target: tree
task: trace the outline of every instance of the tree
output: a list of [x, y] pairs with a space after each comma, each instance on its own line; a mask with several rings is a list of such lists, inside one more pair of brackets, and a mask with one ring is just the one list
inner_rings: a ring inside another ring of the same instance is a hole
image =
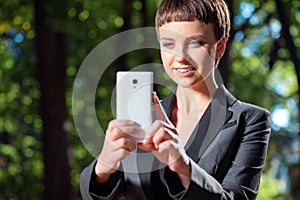
[[[300, 52], [299, 48], [296, 47], [295, 41], [291, 33], [291, 29], [293, 28], [293, 24], [291, 20], [291, 16], [288, 15], [288, 9], [282, 0], [275, 0], [276, 5], [279, 19], [282, 25], [282, 37], [285, 41], [285, 45], [284, 45], [287, 49], [290, 55], [292, 61], [294, 65], [297, 78], [298, 88], [298, 121], [300, 121], [300, 88], [299, 90], [300, 84]], [[295, 174], [294, 179], [292, 179], [292, 189], [296, 199], [300, 198], [300, 194], [299, 190], [300, 186], [300, 164], [299, 162], [297, 167], [296, 165], [296, 172], [290, 174]], [[300, 137], [300, 130], [298, 133]]]
[[[233, 6], [233, 31], [231, 36], [233, 39], [230, 51], [229, 49], [231, 63], [228, 87], [238, 97], [243, 100], [260, 105], [270, 110], [273, 123], [273, 132], [271, 138], [267, 164], [264, 176], [266, 180], [271, 179], [275, 180], [279, 177], [287, 186], [283, 189], [277, 189], [277, 193], [272, 198], [281, 196], [286, 199], [291, 198], [287, 191], [299, 188], [299, 176], [294, 168], [299, 168], [299, 161], [297, 158], [299, 152], [299, 148], [292, 150], [292, 146], [295, 146], [299, 140], [299, 124], [299, 50], [299, 31], [295, 31], [299, 25], [299, 18], [297, 17], [299, 12], [299, 3], [296, 1], [271, 0], [253, 1], [226, 1]], [[298, 199], [297, 193], [293, 192], [294, 198]], [[290, 181], [292, 188], [288, 187]], [[278, 159], [280, 164], [275, 164]], [[266, 173], [270, 171], [274, 171], [274, 173]], [[295, 175], [288, 175], [287, 172]], [[261, 187], [265, 187], [263, 183]]]
[[70, 170], [68, 154], [68, 138], [65, 126], [67, 115], [66, 101], [65, 97], [66, 93], [66, 39], [62, 24], [56, 24], [65, 18], [66, 1], [44, 1], [34, 0], [35, 9], [36, 35], [36, 49], [38, 73], [38, 78], [40, 82], [41, 96], [41, 115], [43, 122], [42, 141], [43, 145], [44, 165], [44, 182], [45, 184], [44, 199], [72, 199]]
[[[95, 1], [44, 1], [18, 0], [10, 1], [0, 0], [0, 151], [0, 199], [36, 199], [49, 198], [60, 199], [59, 195], [66, 195], [66, 199], [79, 199], [79, 176], [81, 171], [93, 158], [83, 146], [72, 123], [71, 102], [73, 84], [76, 73], [86, 55], [97, 45], [109, 37], [131, 28], [153, 26], [155, 11], [160, 0], [148, 1], [144, 0], [120, 1], [99, 0]], [[297, 178], [298, 161], [295, 156], [298, 152], [293, 147], [297, 144], [299, 115], [297, 111], [299, 106], [299, 57], [300, 35], [298, 28], [300, 23], [300, 9], [298, 0], [227, 0], [232, 14], [232, 30], [226, 53], [220, 64], [219, 68], [228, 87], [239, 99], [260, 105], [270, 110], [274, 122], [267, 161], [261, 184], [259, 200], [270, 199], [297, 199], [296, 193], [299, 187], [299, 178]], [[128, 53], [111, 64], [100, 81], [96, 97], [96, 109], [101, 127], [106, 127], [108, 121], [113, 117], [110, 108], [110, 97], [117, 67], [131, 68], [141, 64], [161, 62], [157, 50], [142, 50]], [[57, 179], [64, 181], [65, 191], [58, 191]], [[49, 191], [58, 196], [48, 196]], [[280, 114], [279, 122], [274, 118]], [[71, 190], [75, 191], [72, 197]], [[43, 156], [43, 151], [48, 152]]]
[[[283, 0], [275, 0], [276, 5], [279, 19], [282, 25], [282, 38], [283, 38], [285, 42], [285, 46], [289, 52], [291, 57], [291, 59], [294, 65], [297, 78], [298, 86], [300, 86], [300, 53], [299, 48], [296, 47], [295, 42], [292, 35], [291, 36], [290, 28], [294, 27], [293, 26], [289, 15], [287, 14], [289, 9], [285, 7], [287, 6], [281, 1]], [[298, 90], [298, 95], [300, 98], [300, 90]]]

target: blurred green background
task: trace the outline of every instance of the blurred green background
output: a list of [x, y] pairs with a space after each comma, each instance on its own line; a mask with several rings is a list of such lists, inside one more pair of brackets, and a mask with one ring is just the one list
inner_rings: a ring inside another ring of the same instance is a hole
[[[96, 46], [109, 37], [126, 30], [139, 27], [154, 26], [154, 17], [159, 0], [121, 0], [117, 1], [103, 0], [0, 0], [0, 200], [31, 199], [81, 199], [79, 191], [79, 174], [93, 159], [81, 142], [74, 127], [71, 109], [73, 84], [77, 71], [87, 54]], [[300, 1], [296, 0], [227, 0], [232, 14], [232, 30], [226, 53], [219, 67], [228, 88], [239, 99], [267, 108], [271, 112], [272, 122], [272, 133], [266, 166], [261, 181], [259, 200], [300, 200], [300, 187], [299, 152], [300, 145], [299, 132], [300, 33]], [[100, 81], [96, 96], [96, 109], [101, 127], [106, 127], [108, 122], [112, 117], [110, 102], [111, 92], [114, 86], [115, 71], [124, 70], [146, 63], [160, 63], [159, 52], [155, 50], [138, 50], [120, 57], [105, 71], [105, 75]], [[158, 93], [162, 97], [166, 94], [162, 88]]]

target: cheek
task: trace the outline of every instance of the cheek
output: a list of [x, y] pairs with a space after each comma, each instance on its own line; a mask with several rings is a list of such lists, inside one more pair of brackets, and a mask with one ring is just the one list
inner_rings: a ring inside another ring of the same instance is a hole
[[201, 68], [207, 69], [212, 68], [214, 65], [214, 58], [204, 49], [199, 49], [196, 51], [194, 51], [190, 53], [190, 56], [193, 61], [197, 67], [203, 69]]
[[218, 47], [214, 46], [210, 49], [210, 55], [212, 58], [216, 58], [217, 56], [217, 48]]
[[165, 51], [162, 50], [161, 53], [161, 59], [165, 67], [169, 66], [171, 64], [173, 55], [169, 52]]

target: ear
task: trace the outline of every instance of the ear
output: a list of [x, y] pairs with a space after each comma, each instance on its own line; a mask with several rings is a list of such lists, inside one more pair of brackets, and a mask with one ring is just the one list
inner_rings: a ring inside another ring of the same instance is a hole
[[226, 45], [227, 41], [225, 37], [224, 36], [218, 41], [217, 45], [216, 58], [218, 59], [222, 58], [223, 55], [225, 51], [226, 47]]

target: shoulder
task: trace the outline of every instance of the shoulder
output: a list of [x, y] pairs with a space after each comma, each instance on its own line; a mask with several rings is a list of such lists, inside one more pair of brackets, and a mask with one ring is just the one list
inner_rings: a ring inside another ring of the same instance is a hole
[[[237, 99], [227, 108], [232, 111], [237, 118], [245, 119], [243, 120], [248, 124], [256, 123], [261, 122], [265, 122], [265, 124], [269, 127], [271, 126], [270, 113], [268, 110], [262, 107], [246, 102]], [[232, 95], [231, 93], [228, 94]]]
[[270, 114], [268, 110], [259, 106], [249, 103], [238, 100], [232, 105], [232, 109], [237, 110], [243, 113], [248, 113], [246, 114], [252, 115], [256, 113], [260, 113], [265, 115], [269, 115]]
[[235, 106], [239, 111], [241, 115], [242, 119], [244, 119], [247, 125], [248, 124], [255, 124], [264, 122], [264, 124], [268, 127], [272, 126], [271, 125], [271, 123], [270, 114], [268, 110], [253, 104], [248, 103], [240, 101], [237, 101], [236, 105]]

